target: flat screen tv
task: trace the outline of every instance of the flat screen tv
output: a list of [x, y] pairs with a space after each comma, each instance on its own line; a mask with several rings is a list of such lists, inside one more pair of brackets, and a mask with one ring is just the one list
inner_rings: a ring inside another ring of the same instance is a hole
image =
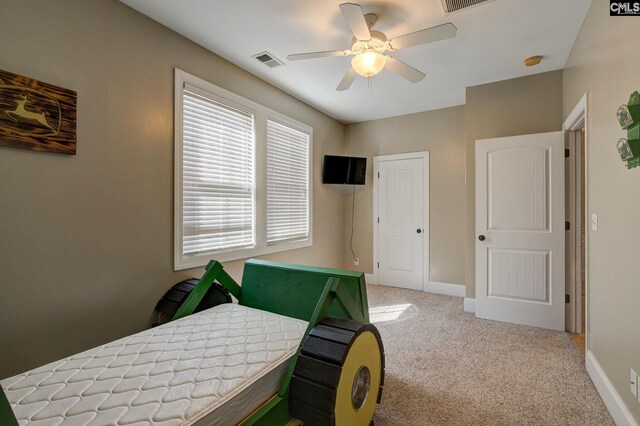
[[361, 185], [365, 185], [366, 165], [366, 158], [341, 156], [325, 155], [323, 166], [323, 184], [340, 184]]

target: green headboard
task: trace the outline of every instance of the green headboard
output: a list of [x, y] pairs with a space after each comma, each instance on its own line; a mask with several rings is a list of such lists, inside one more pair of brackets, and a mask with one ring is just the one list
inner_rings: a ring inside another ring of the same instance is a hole
[[[250, 307], [308, 321], [310, 320], [326, 284], [330, 277], [339, 278], [365, 319], [369, 323], [368, 304], [365, 284], [364, 273], [352, 271], [266, 261], [262, 260], [251, 259], [245, 262], [241, 291], [240, 304]], [[346, 314], [335, 300], [330, 308], [328, 315], [344, 318], [348, 318]]]

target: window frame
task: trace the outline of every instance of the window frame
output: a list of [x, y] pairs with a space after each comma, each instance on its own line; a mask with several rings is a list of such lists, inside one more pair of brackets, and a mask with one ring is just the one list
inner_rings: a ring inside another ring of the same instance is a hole
[[[313, 246], [313, 131], [312, 127], [181, 70], [175, 67], [174, 80], [174, 234], [173, 250], [175, 271], [195, 268], [204, 266], [212, 259], [222, 262], [243, 259], [256, 256]], [[244, 111], [251, 112], [254, 116], [254, 156], [255, 238], [255, 247], [189, 255], [183, 255], [183, 90], [186, 82], [192, 88], [197, 88], [199, 93], [225, 105]], [[267, 120], [272, 120], [293, 128], [309, 135], [308, 154], [308, 237], [298, 240], [267, 244]]]

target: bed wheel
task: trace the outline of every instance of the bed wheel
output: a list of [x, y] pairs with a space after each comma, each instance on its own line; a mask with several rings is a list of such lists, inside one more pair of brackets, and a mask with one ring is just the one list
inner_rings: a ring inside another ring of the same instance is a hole
[[384, 350], [380, 335], [375, 326], [351, 320], [330, 317], [325, 319], [312, 329], [304, 343], [292, 377], [289, 403], [291, 416], [303, 422], [304, 426], [365, 426], [373, 424], [372, 419], [376, 406], [380, 402], [384, 380]]
[[[180, 282], [176, 284], [164, 294], [162, 298], [157, 303], [153, 315], [152, 327], [160, 325], [169, 322], [194, 288], [200, 280], [192, 278]], [[225, 287], [218, 283], [214, 282], [207, 293], [198, 305], [194, 312], [198, 312], [225, 303], [231, 303], [232, 299], [230, 293]]]

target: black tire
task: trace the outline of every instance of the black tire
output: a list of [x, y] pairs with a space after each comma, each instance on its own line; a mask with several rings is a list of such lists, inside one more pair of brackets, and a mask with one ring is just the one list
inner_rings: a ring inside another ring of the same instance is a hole
[[304, 426], [366, 426], [371, 424], [376, 405], [380, 402], [384, 380], [384, 350], [380, 335], [375, 326], [351, 320], [329, 317], [320, 322], [310, 333], [301, 348], [301, 354], [296, 364], [291, 383], [289, 400], [290, 414], [295, 418], [303, 422]]
[[[152, 326], [153, 327], [169, 322], [200, 280], [193, 278], [179, 282], [167, 291], [157, 303], [154, 312]], [[215, 281], [196, 308], [194, 312], [198, 312], [225, 303], [231, 303], [232, 299], [230, 294], [226, 288]]]

